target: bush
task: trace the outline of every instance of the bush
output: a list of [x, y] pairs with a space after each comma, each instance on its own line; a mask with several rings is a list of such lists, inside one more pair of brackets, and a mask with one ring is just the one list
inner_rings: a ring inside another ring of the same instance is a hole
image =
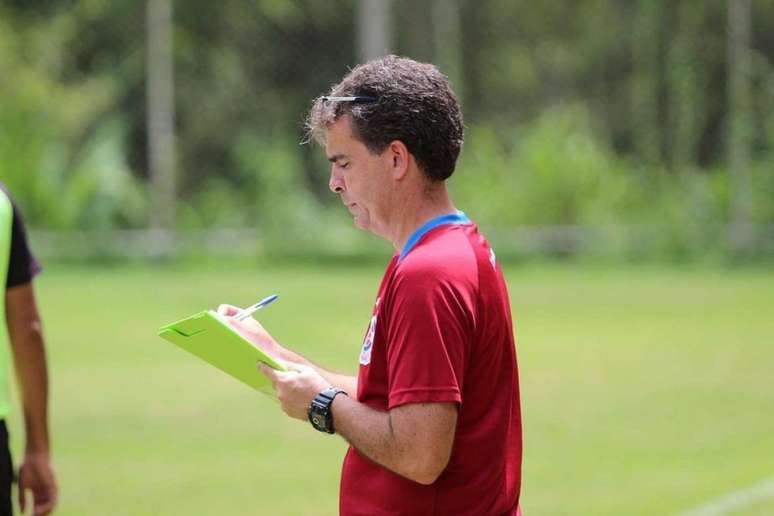
[[476, 211], [476, 218], [483, 224], [501, 226], [528, 225], [592, 225], [617, 221], [624, 217], [627, 208], [634, 202], [631, 181], [626, 174], [627, 170], [609, 148], [601, 144], [593, 137], [587, 112], [578, 105], [553, 109], [539, 118], [535, 124], [521, 131], [498, 132], [490, 128], [472, 128], [461, 161], [451, 183], [455, 198], [463, 208], [467, 206]]

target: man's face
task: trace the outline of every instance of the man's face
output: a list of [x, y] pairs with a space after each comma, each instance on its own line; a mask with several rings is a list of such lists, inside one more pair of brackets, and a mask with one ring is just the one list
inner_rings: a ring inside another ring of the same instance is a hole
[[372, 154], [363, 143], [353, 136], [349, 116], [343, 116], [328, 127], [326, 142], [326, 154], [331, 164], [329, 187], [333, 192], [339, 194], [343, 204], [347, 207], [354, 218], [355, 225], [361, 229], [370, 231], [381, 236], [387, 236], [386, 229], [388, 203], [390, 188], [390, 177], [384, 155]]

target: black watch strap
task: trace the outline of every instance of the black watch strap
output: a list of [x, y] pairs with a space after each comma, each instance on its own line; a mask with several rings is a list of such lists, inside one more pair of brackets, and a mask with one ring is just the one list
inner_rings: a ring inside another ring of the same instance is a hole
[[312, 401], [308, 410], [308, 418], [313, 427], [319, 431], [331, 434], [335, 433], [333, 422], [333, 417], [331, 407], [333, 401], [338, 394], [348, 395], [343, 390], [332, 387], [328, 387], [318, 394]]

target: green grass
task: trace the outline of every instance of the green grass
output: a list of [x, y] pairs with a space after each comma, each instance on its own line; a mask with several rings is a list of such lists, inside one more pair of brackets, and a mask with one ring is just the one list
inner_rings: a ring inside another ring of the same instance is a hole
[[[337, 370], [355, 372], [360, 344], [381, 274], [381, 268], [254, 265], [212, 267], [51, 267], [36, 282], [47, 335], [52, 373], [52, 405], [55, 457], [61, 488], [60, 515], [155, 515], [226, 514], [307, 515], [336, 514], [340, 463], [346, 447], [340, 438], [318, 435], [307, 424], [285, 417], [274, 402], [234, 381], [155, 336], [158, 326], [220, 302], [246, 305], [274, 291], [282, 298], [259, 316], [280, 341]], [[523, 506], [527, 515], [582, 514], [671, 514], [774, 475], [774, 281], [774, 273], [763, 270], [739, 272], [645, 268], [600, 269], [568, 265], [506, 269], [516, 322], [525, 430]], [[756, 515], [774, 511], [774, 499], [749, 507]], [[15, 414], [11, 424], [15, 451], [20, 450], [19, 419]]]

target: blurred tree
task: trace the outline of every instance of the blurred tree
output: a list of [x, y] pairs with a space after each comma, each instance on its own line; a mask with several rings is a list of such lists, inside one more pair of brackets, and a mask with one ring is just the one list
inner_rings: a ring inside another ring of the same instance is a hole
[[[453, 80], [462, 100], [469, 135], [477, 132], [493, 142], [475, 141], [465, 152], [498, 152], [489, 162], [502, 179], [522, 165], [541, 172], [546, 189], [517, 175], [536, 200], [516, 210], [510, 198], [491, 201], [514, 223], [586, 223], [603, 220], [601, 203], [577, 199], [559, 186], [569, 179], [558, 171], [580, 157], [564, 140], [554, 143], [561, 160], [544, 157], [553, 140], [566, 138], [605, 157], [576, 163], [580, 170], [598, 162], [605, 172], [587, 172], [577, 188], [591, 195], [602, 195], [594, 181], [622, 183], [649, 193], [675, 191], [670, 207], [718, 205], [704, 210], [728, 222], [733, 211], [737, 220], [774, 221], [770, 191], [774, 145], [774, 3], [761, 0], [695, 2], [691, 0], [594, 0], [529, 2], [525, 0], [392, 0], [390, 15], [395, 52], [437, 62]], [[180, 224], [186, 226], [275, 224], [267, 192], [279, 192], [306, 206], [298, 211], [309, 220], [336, 202], [326, 190], [326, 165], [315, 148], [295, 145], [303, 139], [303, 117], [311, 102], [358, 61], [358, 0], [258, 0], [254, 2], [189, 0], [175, 3], [173, 45]], [[145, 72], [146, 68], [145, 9], [135, 1], [52, 0], [14, 1], [0, 2], [0, 173], [28, 203], [32, 223], [56, 227], [141, 227], [147, 225], [149, 170]], [[749, 36], [740, 55], [727, 43], [726, 30], [741, 26], [728, 13], [749, 5]], [[735, 174], [733, 210], [730, 206], [726, 164], [735, 171], [749, 169], [749, 176]], [[560, 195], [572, 200], [564, 213], [555, 202]], [[577, 131], [567, 129], [568, 120], [582, 120]], [[609, 217], [622, 215], [610, 200]]]

